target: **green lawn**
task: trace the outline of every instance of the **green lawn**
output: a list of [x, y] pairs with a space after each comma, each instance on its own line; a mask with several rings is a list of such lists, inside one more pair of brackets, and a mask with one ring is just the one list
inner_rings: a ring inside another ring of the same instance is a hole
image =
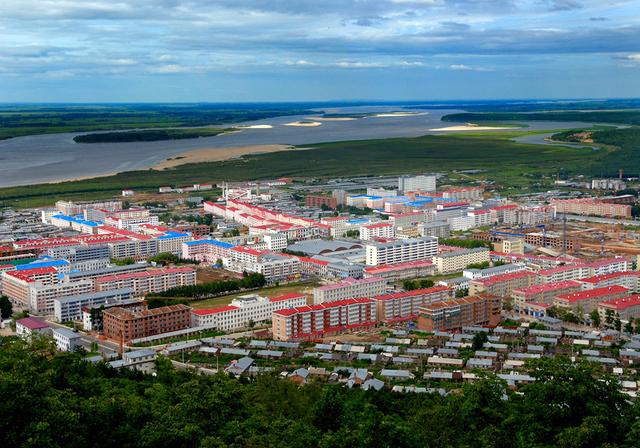
[[257, 290], [227, 295], [213, 298], [190, 302], [189, 305], [196, 309], [202, 309], [219, 307], [227, 305], [234, 299], [242, 295], [252, 294], [256, 294], [268, 297], [274, 297], [280, 295], [292, 293], [302, 293], [306, 291], [310, 291], [313, 287], [317, 286], [318, 282], [307, 282], [303, 283], [300, 283], [264, 288]]

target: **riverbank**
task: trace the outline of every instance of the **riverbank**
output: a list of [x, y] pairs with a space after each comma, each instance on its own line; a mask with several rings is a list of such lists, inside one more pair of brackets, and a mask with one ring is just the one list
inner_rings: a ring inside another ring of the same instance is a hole
[[182, 165], [195, 163], [214, 162], [235, 159], [247, 155], [263, 154], [282, 151], [304, 150], [307, 148], [298, 148], [288, 145], [279, 145], [273, 144], [271, 145], [258, 145], [230, 148], [209, 148], [197, 149], [184, 152], [174, 157], [165, 160], [153, 166], [152, 169], [157, 170], [163, 170], [176, 167]]

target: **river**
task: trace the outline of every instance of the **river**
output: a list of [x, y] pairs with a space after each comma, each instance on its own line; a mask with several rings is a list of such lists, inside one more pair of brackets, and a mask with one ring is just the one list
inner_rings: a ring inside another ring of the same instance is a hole
[[[144, 142], [77, 144], [72, 139], [80, 133], [47, 134], [21, 137], [0, 141], [0, 187], [26, 185], [97, 176], [126, 171], [149, 168], [164, 160], [188, 150], [204, 148], [225, 148], [269, 144], [281, 144], [300, 145], [323, 142], [401, 137], [414, 137], [434, 133], [431, 129], [445, 127], [455, 123], [441, 122], [442, 115], [459, 112], [461, 110], [415, 110], [420, 115], [369, 117], [346, 121], [322, 121], [322, 125], [313, 127], [288, 126], [284, 124], [299, 121], [309, 121], [309, 116], [290, 116], [269, 118], [256, 121], [239, 123], [238, 126], [269, 125], [273, 127], [260, 129], [243, 129], [238, 132], [194, 139]], [[382, 107], [359, 106], [323, 110], [328, 113], [379, 113], [412, 109], [386, 106]], [[529, 129], [552, 129], [584, 127], [582, 123], [528, 122]], [[532, 139], [536, 143], [545, 143], [539, 139]]]

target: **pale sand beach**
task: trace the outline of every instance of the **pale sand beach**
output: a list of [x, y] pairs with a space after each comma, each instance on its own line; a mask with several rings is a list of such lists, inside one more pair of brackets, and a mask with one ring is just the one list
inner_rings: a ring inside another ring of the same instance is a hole
[[427, 112], [391, 112], [389, 113], [380, 113], [372, 115], [372, 117], [377, 118], [398, 117], [404, 117], [415, 116], [426, 115], [429, 113]]
[[[180, 154], [170, 159], [165, 160], [152, 167], [152, 169], [159, 170], [176, 167], [177, 166], [192, 163], [197, 163], [219, 161], [227, 160], [237, 158], [245, 155], [267, 153], [297, 149], [288, 145], [270, 144], [272, 145], [257, 145], [240, 147], [224, 148], [206, 148], [190, 150]], [[302, 148], [298, 148], [297, 150], [302, 150]]]
[[333, 121], [337, 122], [342, 121], [353, 121], [358, 119], [354, 117], [319, 117], [314, 116], [312, 117], [308, 117], [309, 120], [320, 121]]
[[272, 129], [273, 127], [272, 125], [264, 124], [260, 125], [254, 125], [240, 126], [236, 126], [237, 128], [244, 129]]
[[442, 132], [451, 131], [481, 131], [496, 130], [500, 130], [519, 129], [512, 127], [498, 127], [482, 126], [462, 125], [457, 126], [452, 126], [441, 128], [428, 129], [431, 131], [444, 131]]
[[283, 125], [287, 126], [308, 127], [312, 127], [321, 126], [322, 124], [323, 123], [312, 121], [314, 122], [298, 121], [294, 121], [296, 122], [286, 123]]

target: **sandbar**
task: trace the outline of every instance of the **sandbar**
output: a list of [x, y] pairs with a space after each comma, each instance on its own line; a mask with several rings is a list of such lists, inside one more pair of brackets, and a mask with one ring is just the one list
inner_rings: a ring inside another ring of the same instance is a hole
[[376, 118], [397, 117], [402, 117], [415, 116], [426, 115], [429, 113], [427, 112], [390, 112], [388, 113], [380, 113], [372, 115], [372, 117]]
[[430, 129], [430, 131], [476, 131], [499, 130], [509, 130], [518, 129], [515, 127], [495, 127], [485, 126], [463, 125], [459, 125], [457, 126], [452, 126], [441, 128]]
[[310, 122], [304, 121], [294, 121], [296, 122], [292, 122], [284, 124], [286, 126], [310, 127], [314, 127], [322, 125], [322, 123], [313, 121], [308, 121]]
[[255, 125], [237, 126], [237, 127], [241, 129], [272, 129], [273, 127], [272, 125], [266, 124], [262, 124], [260, 125]]
[[323, 117], [317, 116], [319, 117], [313, 116], [315, 117], [309, 117], [308, 116], [309, 120], [322, 121], [337, 121], [335, 122], [344, 121], [353, 121], [358, 119], [354, 117]]
[[245, 155], [267, 153], [290, 150], [295, 150], [297, 149], [289, 145], [273, 144], [269, 145], [257, 145], [240, 147], [222, 148], [206, 148], [196, 149], [184, 152], [161, 162], [151, 168], [161, 170], [187, 164], [220, 161], [238, 158]]

